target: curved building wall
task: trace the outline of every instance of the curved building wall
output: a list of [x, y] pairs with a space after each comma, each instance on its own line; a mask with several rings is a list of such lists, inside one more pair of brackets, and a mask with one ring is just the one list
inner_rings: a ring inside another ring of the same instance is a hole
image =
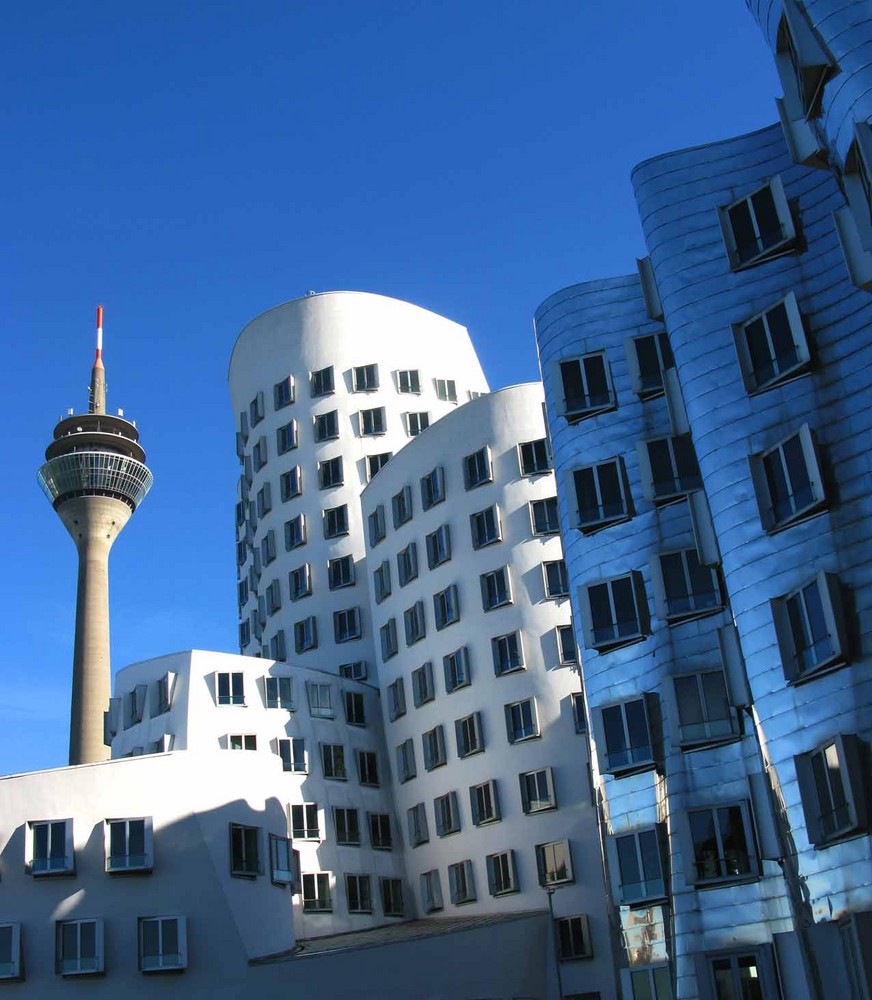
[[[238, 452], [242, 466], [237, 511], [237, 555], [240, 607], [240, 649], [276, 659], [296, 657], [335, 672], [342, 663], [373, 662], [372, 634], [366, 613], [367, 593], [361, 562], [364, 553], [358, 499], [371, 474], [370, 457], [397, 453], [410, 439], [409, 413], [434, 422], [488, 386], [464, 327], [410, 304], [377, 295], [354, 292], [313, 294], [272, 309], [253, 320], [240, 334], [230, 361], [229, 380], [238, 433]], [[357, 608], [359, 638], [336, 642], [334, 612]], [[354, 582], [330, 590], [327, 562], [348, 556], [354, 564]], [[310, 594], [293, 601], [288, 574], [308, 566]], [[313, 619], [316, 645], [299, 649], [294, 624]], [[321, 477], [337, 470], [326, 465], [339, 458], [342, 471], [322, 486]], [[401, 384], [399, 372], [415, 372], [418, 383]], [[317, 383], [315, 373], [329, 370], [332, 386]], [[355, 382], [355, 369], [369, 366], [365, 382]], [[296, 535], [300, 517], [304, 520], [303, 541]], [[282, 386], [289, 378], [292, 392], [282, 395]], [[284, 475], [299, 476], [292, 487]], [[379, 411], [365, 418], [362, 411]]]

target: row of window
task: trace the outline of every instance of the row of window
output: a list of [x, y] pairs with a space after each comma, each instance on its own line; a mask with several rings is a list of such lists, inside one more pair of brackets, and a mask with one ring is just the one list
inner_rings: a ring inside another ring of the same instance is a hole
[[[318, 872], [302, 874], [302, 909], [307, 912], [333, 912], [335, 908], [334, 879], [332, 872]], [[348, 914], [371, 914], [375, 912], [373, 896], [373, 884], [375, 877], [369, 874], [357, 874], [345, 873], [344, 879], [346, 906]], [[402, 879], [379, 876], [378, 883], [381, 912], [386, 917], [404, 917], [406, 913]]]
[[[304, 737], [283, 738], [274, 738], [269, 741], [271, 750], [280, 757], [285, 771], [307, 775], [310, 771], [309, 755]], [[347, 781], [349, 776], [345, 746], [341, 744], [319, 743], [319, 750], [323, 777], [330, 780]], [[378, 758], [376, 752], [354, 749], [357, 779], [361, 785], [376, 787], [380, 785]], [[227, 735], [221, 739], [222, 745], [229, 750], [258, 751], [257, 734], [240, 734]]]
[[[287, 676], [266, 676], [261, 679], [264, 708], [295, 711], [297, 706], [294, 695], [294, 678]], [[243, 672], [222, 672], [214, 674], [214, 688], [216, 704], [220, 706], [246, 706], [245, 677]], [[334, 701], [334, 686], [328, 681], [309, 680], [305, 685], [310, 715], [314, 718], [332, 719], [336, 717]], [[346, 722], [350, 725], [366, 726], [364, 692], [341, 689], [340, 693]], [[354, 668], [358, 664], [345, 664], [346, 668]]]
[[109, 746], [117, 733], [141, 722], [145, 717], [156, 718], [168, 712], [171, 706], [176, 677], [175, 672], [167, 672], [151, 683], [137, 684], [133, 689], [121, 696], [111, 698], [109, 708], [104, 714], [104, 741]]
[[[317, 474], [318, 488], [324, 490], [345, 485], [344, 465], [342, 456], [317, 461]], [[248, 486], [252, 483], [253, 474], [260, 471], [268, 462], [268, 448], [266, 438], [262, 436], [254, 444], [250, 460], [246, 457], [244, 461], [245, 469], [243, 478]], [[393, 452], [385, 452], [365, 456], [365, 482], [369, 482], [385, 466], [392, 456]], [[278, 429], [278, 454], [282, 455], [297, 447], [295, 425], [290, 424]], [[289, 483], [289, 499], [294, 489], [302, 490], [301, 477], [298, 471], [290, 470], [291, 476], [296, 476], [297, 483]]]

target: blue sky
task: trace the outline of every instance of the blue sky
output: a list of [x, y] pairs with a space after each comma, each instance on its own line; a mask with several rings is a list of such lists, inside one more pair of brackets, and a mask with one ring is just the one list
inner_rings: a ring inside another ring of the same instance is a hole
[[233, 512], [236, 459], [225, 371], [236, 334], [255, 314], [309, 290], [362, 289], [407, 299], [468, 325], [492, 387], [537, 377], [531, 315], [542, 298], [579, 280], [631, 271], [644, 250], [628, 174], [636, 162], [658, 153], [754, 129], [773, 122], [778, 88], [769, 53], [741, 0], [599, 1], [589, 0], [326, 0], [128, 4], [45, 1], [6, 7], [0, 53], [5, 79], [0, 114], [7, 150], [0, 164], [4, 265], [0, 273], [7, 361], [3, 368], [7, 458], [2, 501], [11, 565], [2, 585], [7, 618], [0, 725], [0, 774], [66, 763], [76, 567], [75, 549], [36, 485], [35, 473], [60, 413], [86, 406], [96, 302], [104, 302], [109, 404], [137, 421], [157, 482], [115, 547], [111, 560], [113, 666], [187, 647], [234, 650], [236, 626]]

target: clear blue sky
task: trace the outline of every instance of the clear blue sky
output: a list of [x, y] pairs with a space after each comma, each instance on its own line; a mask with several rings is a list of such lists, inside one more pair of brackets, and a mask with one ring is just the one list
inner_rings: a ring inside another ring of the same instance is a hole
[[66, 408], [86, 406], [96, 302], [104, 302], [109, 402], [138, 422], [157, 483], [111, 555], [113, 666], [188, 647], [235, 650], [236, 625], [233, 508], [237, 470], [225, 371], [239, 329], [261, 311], [313, 289], [364, 289], [409, 300], [468, 325], [492, 387], [538, 377], [531, 314], [549, 293], [579, 280], [631, 271], [644, 250], [629, 180], [631, 167], [648, 156], [757, 128], [774, 121], [778, 88], [769, 54], [741, 0], [438, 0], [318, 0], [130, 4], [44, 0], [4, 8], [2, 125], [3, 255], [5, 467], [1, 500], [10, 561], [2, 586], [7, 621], [0, 705], [0, 774], [66, 764], [76, 566], [75, 549], [34, 481], [55, 421]]

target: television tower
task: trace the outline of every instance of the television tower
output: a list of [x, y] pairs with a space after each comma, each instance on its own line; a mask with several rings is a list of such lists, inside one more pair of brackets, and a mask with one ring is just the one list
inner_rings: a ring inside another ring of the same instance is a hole
[[112, 544], [152, 485], [153, 475], [144, 463], [145, 457], [135, 425], [123, 418], [123, 410], [112, 416], [105, 410], [105, 373], [102, 358], [102, 306], [97, 307], [97, 353], [92, 370], [88, 412], [75, 416], [72, 410], [54, 427], [53, 440], [46, 450], [46, 462], [38, 471], [39, 482], [73, 540], [79, 554], [69, 756], [70, 766], [108, 759], [110, 749], [104, 744], [103, 713], [108, 709], [111, 691], [109, 627], [108, 560]]

